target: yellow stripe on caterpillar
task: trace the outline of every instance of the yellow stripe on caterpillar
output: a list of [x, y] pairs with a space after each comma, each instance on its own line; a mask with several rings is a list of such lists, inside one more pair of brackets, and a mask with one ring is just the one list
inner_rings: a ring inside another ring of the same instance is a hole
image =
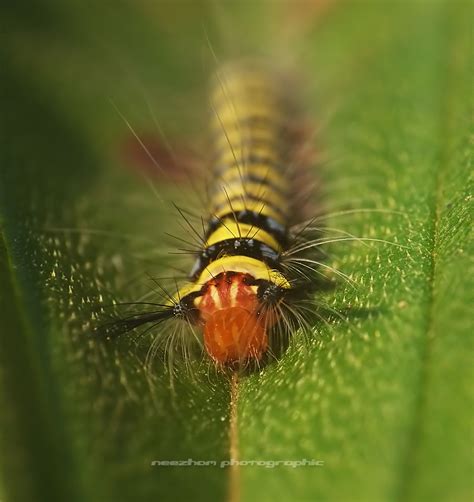
[[277, 208], [285, 214], [288, 210], [289, 203], [287, 199], [279, 195], [276, 191], [269, 187], [261, 183], [247, 182], [241, 183], [222, 185], [221, 190], [214, 195], [212, 203], [214, 207], [219, 207], [237, 198], [243, 199], [245, 201], [250, 198], [258, 199], [262, 202], [265, 202], [273, 207]]
[[243, 95], [246, 97], [250, 97], [261, 94], [278, 96], [279, 92], [278, 86], [274, 85], [273, 79], [267, 77], [269, 76], [258, 71], [253, 73], [249, 73], [243, 78], [241, 72], [235, 72], [231, 70], [226, 72], [222, 71], [217, 75], [214, 90], [211, 94], [211, 99], [217, 101], [221, 99], [228, 99], [229, 96], [236, 97]]
[[281, 212], [276, 210], [261, 200], [257, 201], [237, 199], [238, 200], [231, 201], [231, 204], [227, 203], [221, 207], [216, 208], [212, 211], [212, 215], [216, 218], [222, 218], [232, 213], [237, 213], [243, 211], [250, 211], [263, 216], [271, 218], [282, 225], [285, 225], [286, 221], [286, 217]]
[[273, 236], [264, 230], [253, 225], [237, 222], [227, 217], [222, 223], [209, 237], [205, 245], [206, 248], [224, 240], [233, 239], [241, 237], [246, 238], [251, 238], [262, 242], [278, 252], [282, 251], [281, 247]]
[[288, 191], [288, 181], [279, 171], [279, 170], [271, 166], [260, 163], [252, 163], [242, 167], [228, 168], [219, 176], [223, 183], [230, 184], [241, 182], [241, 179], [249, 176], [266, 181], [278, 188], [280, 191], [284, 192]]
[[227, 127], [238, 127], [238, 124], [251, 119], [261, 119], [271, 123], [279, 124], [282, 123], [282, 117], [277, 109], [264, 105], [259, 106], [252, 103], [239, 103], [234, 106], [230, 105], [214, 109], [214, 115], [211, 121], [211, 126], [226, 130], [227, 130]]
[[182, 299], [189, 295], [200, 291], [203, 286], [218, 275], [224, 272], [232, 272], [248, 274], [258, 280], [264, 280], [269, 281], [278, 286], [285, 289], [291, 289], [291, 286], [287, 279], [277, 270], [269, 268], [265, 263], [254, 258], [243, 256], [226, 256], [211, 263], [204, 269], [199, 278], [195, 283], [189, 283], [180, 288], [172, 300], [167, 301], [168, 305], [178, 304]]
[[254, 258], [236, 255], [238, 256], [226, 256], [218, 259], [210, 263], [202, 272], [197, 282], [200, 287], [223, 272], [234, 272], [248, 274], [258, 280], [264, 280], [269, 281], [280, 287], [290, 290], [291, 286], [287, 279], [277, 270], [269, 268], [264, 262]]
[[237, 128], [226, 131], [226, 135], [219, 134], [215, 141], [214, 148], [216, 151], [220, 151], [226, 148], [232, 148], [233, 150], [248, 149], [246, 141], [271, 144], [273, 143], [278, 144], [279, 138], [278, 130], [272, 130], [268, 127], [250, 128], [246, 126], [242, 126], [242, 128]]
[[249, 149], [244, 149], [244, 152], [240, 151], [243, 149], [228, 146], [228, 148], [222, 150], [215, 160], [216, 164], [225, 165], [230, 165], [237, 164], [243, 168], [249, 161], [249, 153], [251, 153], [251, 157], [255, 158], [264, 159], [269, 162], [277, 164], [281, 161], [280, 155], [276, 150], [264, 145], [256, 145]]

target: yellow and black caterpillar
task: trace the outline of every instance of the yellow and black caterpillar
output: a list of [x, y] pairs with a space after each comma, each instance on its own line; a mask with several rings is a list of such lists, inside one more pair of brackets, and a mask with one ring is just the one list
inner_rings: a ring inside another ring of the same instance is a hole
[[298, 181], [304, 168], [299, 154], [301, 139], [291, 127], [300, 120], [300, 113], [287, 80], [268, 69], [246, 63], [223, 67], [214, 77], [210, 98], [212, 109], [210, 128], [212, 143], [212, 183], [207, 228], [187, 282], [164, 304], [155, 311], [131, 315], [115, 324], [123, 332], [144, 324], [158, 324], [168, 319], [179, 319], [202, 329], [206, 351], [216, 363], [229, 364], [261, 359], [267, 350], [273, 334], [279, 330], [291, 331], [301, 324], [303, 317], [293, 299], [307, 297], [313, 288], [312, 261], [304, 255], [312, 246], [305, 237], [305, 227], [303, 223], [298, 233], [294, 224], [302, 221], [302, 202], [298, 195]]

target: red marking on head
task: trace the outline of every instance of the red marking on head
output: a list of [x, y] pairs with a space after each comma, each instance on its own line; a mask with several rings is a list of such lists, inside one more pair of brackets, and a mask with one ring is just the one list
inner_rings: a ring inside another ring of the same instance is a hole
[[265, 316], [260, 311], [260, 304], [255, 290], [244, 282], [245, 274], [230, 274], [223, 273], [209, 283], [207, 289], [199, 305], [201, 320], [204, 324], [204, 341], [206, 349], [211, 358], [217, 362], [223, 364], [253, 359], [260, 360], [267, 347], [267, 337]]

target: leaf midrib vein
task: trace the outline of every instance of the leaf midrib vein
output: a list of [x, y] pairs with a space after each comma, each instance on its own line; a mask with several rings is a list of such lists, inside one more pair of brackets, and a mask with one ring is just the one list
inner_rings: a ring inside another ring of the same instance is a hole
[[[423, 440], [423, 419], [426, 413], [432, 354], [435, 331], [435, 300], [437, 295], [436, 288], [439, 267], [437, 259], [440, 246], [442, 209], [442, 176], [449, 161], [449, 157], [446, 139], [451, 131], [449, 122], [450, 110], [450, 92], [451, 84], [450, 71], [445, 69], [445, 80], [439, 84], [445, 89], [440, 108], [439, 146], [439, 162], [436, 170], [435, 185], [435, 194], [433, 200], [431, 241], [426, 318], [422, 351], [418, 394], [414, 408], [412, 425], [406, 450], [402, 457], [401, 468], [396, 499], [402, 502], [412, 500], [419, 466], [419, 456]], [[448, 64], [452, 50], [449, 45], [444, 52], [442, 61]], [[448, 20], [443, 24], [448, 33], [448, 40], [452, 43], [452, 35]], [[440, 8], [440, 15], [445, 14], [445, 19], [449, 18], [450, 12], [444, 12]]]

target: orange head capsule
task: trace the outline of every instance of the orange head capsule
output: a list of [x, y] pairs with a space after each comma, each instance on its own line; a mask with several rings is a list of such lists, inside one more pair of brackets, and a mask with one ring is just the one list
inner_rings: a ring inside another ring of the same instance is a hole
[[267, 335], [263, 323], [256, 317], [255, 313], [240, 307], [229, 307], [231, 308], [222, 309], [215, 311], [205, 323], [204, 334], [204, 340], [206, 349], [210, 356], [216, 361], [223, 364], [252, 359], [259, 360], [267, 347]]
[[267, 348], [267, 336], [264, 315], [260, 313], [260, 303], [257, 296], [256, 287], [248, 285], [245, 281], [246, 275], [239, 273], [234, 274], [224, 273], [208, 283], [207, 288], [199, 303], [199, 308], [204, 328], [204, 341], [206, 349], [211, 358], [222, 364], [229, 364], [250, 359], [259, 360]]

